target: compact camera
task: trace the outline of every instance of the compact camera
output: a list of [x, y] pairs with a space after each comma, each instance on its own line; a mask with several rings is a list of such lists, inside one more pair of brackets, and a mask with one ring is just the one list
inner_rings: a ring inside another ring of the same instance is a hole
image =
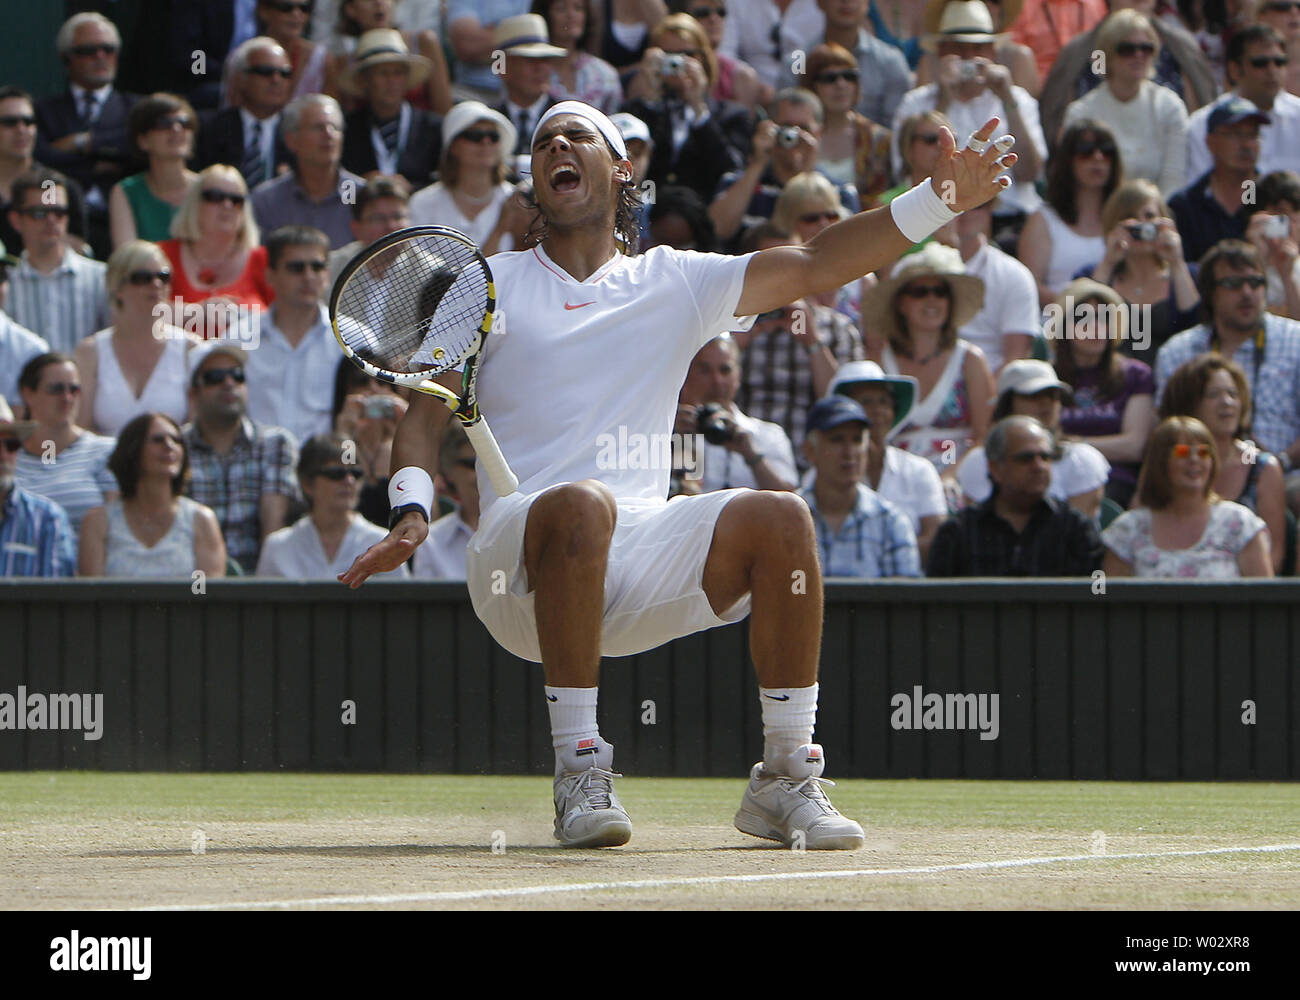
[[978, 76], [979, 70], [979, 65], [976, 61], [968, 59], [961, 59], [957, 65], [957, 79], [961, 82], [968, 82], [973, 80]]
[[679, 75], [684, 70], [686, 57], [682, 54], [673, 53], [664, 55], [660, 65], [660, 71], [661, 75], [667, 77]]
[[729, 441], [735, 436], [736, 430], [734, 423], [727, 418], [725, 409], [717, 403], [708, 403], [700, 406], [697, 416], [697, 433], [701, 433], [709, 444], [722, 445]]
[[396, 402], [394, 397], [386, 395], [375, 395], [366, 398], [364, 402], [363, 413], [367, 419], [394, 419], [396, 415]]
[[1127, 227], [1134, 240], [1140, 242], [1151, 242], [1155, 240], [1159, 233], [1159, 227], [1154, 221], [1144, 221]]
[[1267, 238], [1287, 238], [1290, 234], [1290, 219], [1283, 215], [1272, 215], [1265, 218], [1261, 228], [1263, 236]]
[[799, 129], [794, 126], [780, 127], [776, 134], [776, 142], [780, 147], [789, 149], [797, 146], [800, 141]]

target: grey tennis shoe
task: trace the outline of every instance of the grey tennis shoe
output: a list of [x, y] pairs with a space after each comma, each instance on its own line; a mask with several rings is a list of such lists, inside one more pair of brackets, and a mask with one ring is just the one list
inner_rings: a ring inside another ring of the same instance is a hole
[[761, 761], [753, 766], [748, 787], [734, 821], [737, 829], [752, 836], [777, 841], [786, 846], [811, 850], [855, 850], [864, 846], [865, 836], [860, 824], [841, 815], [830, 802], [821, 786], [834, 783], [822, 777], [824, 762], [821, 745], [811, 744], [800, 747], [785, 759], [769, 765]]
[[554, 780], [554, 797], [556, 814], [554, 834], [563, 846], [578, 848], [616, 847], [627, 843], [632, 837], [631, 821], [614, 791], [612, 779], [622, 776], [612, 771], [613, 747], [600, 738], [578, 740], [560, 752], [558, 759], [561, 770]]

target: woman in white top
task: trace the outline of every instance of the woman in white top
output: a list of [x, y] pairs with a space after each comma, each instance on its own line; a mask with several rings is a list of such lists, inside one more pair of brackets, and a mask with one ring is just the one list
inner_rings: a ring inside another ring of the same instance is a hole
[[106, 465], [115, 445], [114, 439], [95, 434], [78, 425], [82, 385], [77, 365], [68, 356], [57, 353], [46, 353], [31, 359], [19, 375], [18, 384], [28, 417], [36, 426], [18, 454], [16, 481], [24, 489], [59, 503], [68, 515], [76, 539], [85, 512], [118, 497], [117, 482]]
[[[257, 576], [302, 579], [335, 579], [372, 545], [386, 537], [387, 532], [363, 518], [356, 510], [360, 495], [363, 471], [357, 464], [343, 461], [352, 452], [351, 443], [336, 435], [316, 435], [302, 445], [297, 471], [302, 493], [309, 506], [309, 512], [292, 525], [274, 532], [264, 541], [256, 572]], [[404, 565], [391, 572], [378, 574], [379, 579], [408, 579], [407, 569]]]
[[1102, 218], [1104, 203], [1124, 179], [1123, 163], [1114, 134], [1100, 121], [1084, 120], [1066, 127], [1046, 167], [1045, 204], [1027, 218], [1018, 246], [1018, 257], [1036, 277], [1042, 307], [1055, 301], [1063, 288], [1082, 268], [1095, 266], [1105, 253]]
[[1063, 121], [1066, 128], [1077, 120], [1098, 119], [1107, 122], [1117, 138], [1127, 177], [1152, 180], [1166, 199], [1186, 182], [1187, 108], [1178, 94], [1154, 82], [1155, 64], [1160, 48], [1159, 36], [1147, 17], [1130, 7], [1111, 13], [1098, 29], [1097, 45], [1103, 57], [1100, 67], [1104, 83], [1067, 106]]
[[106, 279], [114, 325], [79, 343], [74, 356], [82, 375], [84, 411], [96, 431], [114, 437], [134, 416], [150, 411], [162, 412], [179, 424], [186, 420], [188, 409], [186, 354], [199, 339], [170, 324], [171, 265], [161, 250], [151, 242], [133, 240], [118, 248], [109, 258]]
[[514, 223], [516, 213], [501, 211], [515, 188], [505, 180], [509, 173], [508, 163], [517, 139], [517, 129], [505, 116], [477, 101], [459, 102], [442, 121], [442, 149], [438, 182], [417, 192], [409, 201], [411, 225], [439, 225], [452, 227], [468, 234], [486, 255], [514, 248], [518, 234], [508, 227]]
[[79, 548], [79, 576], [144, 577], [191, 577], [195, 570], [216, 578], [225, 574], [226, 550], [218, 520], [211, 509], [182, 495], [188, 483], [190, 459], [178, 426], [165, 414], [145, 412], [124, 426], [108, 465], [118, 480], [121, 498], [87, 512], [83, 522]]

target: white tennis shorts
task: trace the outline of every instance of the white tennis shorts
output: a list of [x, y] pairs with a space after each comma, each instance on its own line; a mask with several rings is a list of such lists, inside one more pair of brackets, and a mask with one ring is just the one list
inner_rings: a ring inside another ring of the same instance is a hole
[[[743, 620], [750, 613], [751, 597], [747, 594], [721, 616], [715, 614], [701, 585], [716, 522], [726, 504], [748, 489], [730, 489], [693, 496], [661, 500], [635, 498], [617, 501], [617, 518], [605, 575], [605, 605], [602, 630], [602, 656], [624, 656], [642, 652], [694, 632]], [[532, 504], [543, 491], [497, 499], [467, 546], [468, 587], [475, 612], [497, 642], [515, 656], [541, 663], [533, 594], [528, 588], [524, 554], [525, 523]]]

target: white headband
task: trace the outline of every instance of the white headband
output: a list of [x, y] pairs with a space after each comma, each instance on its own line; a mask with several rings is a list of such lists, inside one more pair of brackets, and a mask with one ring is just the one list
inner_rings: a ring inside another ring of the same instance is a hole
[[563, 101], [549, 108], [541, 117], [531, 139], [530, 148], [535, 145], [537, 136], [547, 121], [559, 115], [570, 114], [587, 120], [605, 137], [620, 159], [628, 159], [626, 146], [621, 132], [605, 114], [591, 105], [578, 101]]

